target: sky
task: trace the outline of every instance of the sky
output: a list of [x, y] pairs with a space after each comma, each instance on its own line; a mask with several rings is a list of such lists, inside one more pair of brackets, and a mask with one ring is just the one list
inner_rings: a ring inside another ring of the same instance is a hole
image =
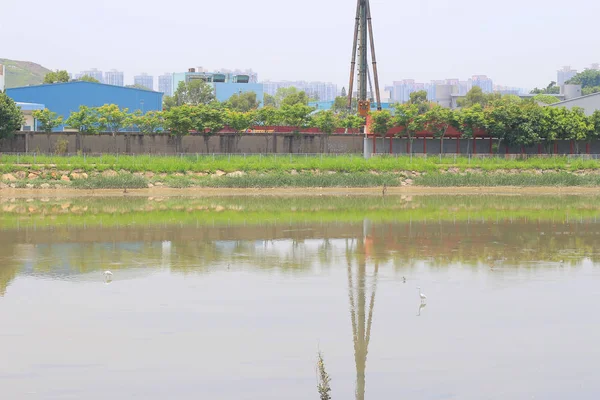
[[[168, 72], [182, 72], [191, 67], [242, 69], [254, 69], [262, 80], [310, 80], [335, 82], [341, 87], [348, 85], [356, 0], [230, 0], [226, 1], [186, 0], [155, 1], [151, 0], [107, 0], [88, 2], [69, 0], [30, 0], [24, 3], [15, 1], [0, 5], [0, 58], [32, 61], [52, 69], [65, 69], [74, 73], [94, 67], [106, 71], [114, 68], [125, 72], [126, 83], [132, 83], [134, 75], [145, 72], [155, 76]], [[596, 33], [600, 4], [599, 0], [506, 0], [490, 2], [471, 0], [422, 0], [418, 1], [370, 0], [381, 88], [401, 79], [415, 79], [421, 82], [450, 78], [466, 79], [475, 74], [487, 75], [497, 84], [528, 88], [543, 86], [556, 79], [556, 71], [565, 64], [581, 70], [600, 59], [600, 39]]]

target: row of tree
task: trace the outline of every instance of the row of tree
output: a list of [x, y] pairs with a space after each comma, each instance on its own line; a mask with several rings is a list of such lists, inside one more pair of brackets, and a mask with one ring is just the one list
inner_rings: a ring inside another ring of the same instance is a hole
[[389, 111], [378, 111], [372, 113], [371, 133], [382, 136], [386, 135], [395, 127], [400, 128], [397, 135], [413, 140], [417, 132], [430, 132], [435, 137], [443, 141], [451, 127], [460, 132], [462, 138], [472, 138], [479, 132], [486, 134], [498, 140], [498, 148], [501, 142], [509, 146], [529, 146], [542, 143], [549, 147], [555, 140], [568, 140], [589, 141], [600, 137], [600, 109], [588, 117], [581, 108], [568, 109], [564, 107], [544, 107], [533, 101], [522, 100], [515, 96], [507, 96], [491, 101], [484, 106], [478, 103], [457, 110], [453, 110], [430, 104], [425, 108], [421, 108], [420, 104], [410, 103], [397, 105], [393, 116]]

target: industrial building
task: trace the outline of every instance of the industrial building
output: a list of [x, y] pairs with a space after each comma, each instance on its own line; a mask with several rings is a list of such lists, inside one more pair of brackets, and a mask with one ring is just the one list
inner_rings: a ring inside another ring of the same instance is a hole
[[[595, 111], [600, 110], [600, 93], [593, 93], [593, 94], [572, 98], [556, 103], [549, 105], [551, 107], [565, 107], [571, 109], [577, 107], [583, 109], [585, 114], [589, 116], [593, 114]], [[568, 86], [579, 86], [577, 85], [565, 85]]]
[[[5, 93], [17, 103], [34, 103], [43, 105], [51, 111], [56, 113], [66, 120], [71, 112], [79, 110], [79, 106], [97, 107], [107, 104], [117, 104], [121, 109], [126, 108], [131, 112], [139, 110], [143, 113], [162, 110], [162, 93], [132, 88], [82, 81], [72, 81], [65, 83], [48, 84], [7, 89]], [[56, 129], [61, 131], [63, 126]]]
[[178, 73], [173, 73], [173, 81], [172, 88], [175, 92], [180, 82], [189, 82], [195, 80], [201, 80], [212, 85], [214, 89], [216, 99], [220, 102], [227, 102], [229, 98], [235, 94], [239, 94], [249, 92], [254, 92], [261, 107], [264, 95], [263, 84], [251, 82], [251, 76], [246, 74], [212, 72], [207, 72], [203, 70], [194, 68], [190, 68], [188, 72]]

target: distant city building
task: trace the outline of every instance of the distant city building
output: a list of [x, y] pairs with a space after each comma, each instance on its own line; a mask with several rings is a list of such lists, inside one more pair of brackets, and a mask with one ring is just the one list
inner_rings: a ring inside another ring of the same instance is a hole
[[153, 76], [149, 75], [146, 73], [141, 73], [143, 74], [134, 76], [134, 83], [135, 85], [139, 85], [145, 87], [150, 90], [154, 90], [153, 81]]
[[316, 99], [321, 102], [333, 101], [338, 95], [338, 88], [336, 84], [325, 82], [288, 81], [266, 81], [263, 82], [265, 93], [271, 95], [275, 95], [275, 94], [279, 88], [287, 88], [294, 87], [301, 91], [305, 91], [310, 98]]
[[485, 75], [474, 75], [472, 78], [472, 86], [477, 86], [481, 88], [483, 93], [493, 93], [493, 81]]
[[219, 73], [231, 76], [234, 75], [247, 75], [248, 77], [248, 83], [258, 83], [258, 74], [251, 69], [242, 70], [240, 69], [231, 70], [222, 68], [215, 71], [213, 72], [218, 73]]
[[75, 79], [79, 79], [84, 76], [88, 76], [98, 80], [99, 83], [104, 83], [104, 81], [103, 72], [95, 68], [91, 68], [93, 69], [83, 71], [80, 73], [75, 75]]
[[577, 70], [572, 69], [570, 66], [564, 66], [563, 68], [557, 71], [557, 85], [559, 86], [563, 86], [566, 82], [572, 78], [577, 74]]
[[203, 67], [191, 68], [186, 72], [172, 74], [172, 88], [176, 90], [180, 82], [188, 82], [196, 80], [201, 80], [212, 85], [214, 89], [216, 99], [221, 102], [226, 102], [232, 95], [250, 92], [254, 92], [258, 102], [262, 105], [264, 93], [263, 84], [252, 82], [254, 78], [246, 73], [225, 72], [221, 71], [217, 72], [207, 72]]
[[124, 86], [124, 76], [123, 72], [119, 71], [113, 69], [113, 70], [106, 72], [104, 76], [104, 83], [111, 85], [118, 86]]
[[172, 82], [173, 77], [171, 73], [166, 73], [164, 74], [159, 76], [158, 79], [158, 91], [164, 93], [164, 95], [168, 96], [172, 96], [174, 92], [173, 87], [173, 80]]

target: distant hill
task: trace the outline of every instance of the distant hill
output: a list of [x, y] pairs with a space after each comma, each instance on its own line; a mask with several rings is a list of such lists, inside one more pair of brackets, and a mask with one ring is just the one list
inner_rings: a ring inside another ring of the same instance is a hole
[[7, 89], [17, 87], [42, 84], [45, 76], [50, 70], [36, 63], [25, 61], [18, 61], [0, 58], [0, 64], [4, 64], [6, 67], [6, 76], [5, 83]]

